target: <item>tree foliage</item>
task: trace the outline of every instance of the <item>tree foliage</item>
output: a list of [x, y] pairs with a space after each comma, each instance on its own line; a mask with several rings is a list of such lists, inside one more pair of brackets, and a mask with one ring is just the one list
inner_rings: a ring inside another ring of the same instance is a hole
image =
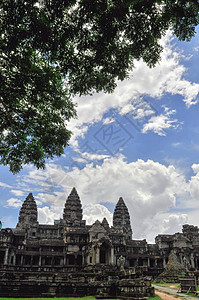
[[198, 1], [174, 0], [156, 1], [146, 0], [30, 0], [0, 0], [0, 139], [0, 162], [5, 165], [9, 165], [12, 172], [16, 173], [21, 169], [23, 164], [32, 163], [39, 168], [45, 166], [45, 159], [61, 155], [70, 138], [71, 134], [66, 125], [70, 118], [75, 116], [75, 108], [71, 98], [75, 94], [90, 94], [101, 91], [112, 92], [116, 85], [116, 80], [122, 80], [128, 76], [128, 72], [132, 69], [134, 60], [143, 59], [150, 68], [159, 60], [162, 49], [159, 43], [160, 39], [170, 27], [180, 40], [190, 40], [195, 33], [195, 28], [199, 22], [198, 12], [199, 8]]

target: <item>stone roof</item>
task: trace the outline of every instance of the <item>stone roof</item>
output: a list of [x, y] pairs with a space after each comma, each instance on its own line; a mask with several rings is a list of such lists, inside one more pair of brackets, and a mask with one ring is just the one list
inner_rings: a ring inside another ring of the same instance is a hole
[[15, 228], [17, 229], [13, 228], [12, 231], [15, 236], [24, 236], [25, 234], [25, 230], [20, 228]]
[[148, 242], [144, 239], [145, 240], [132, 240], [127, 243], [132, 247], [146, 247], [147, 243]]
[[95, 222], [90, 229], [89, 232], [91, 232], [102, 233], [100, 232], [105, 233], [106, 232], [105, 228], [104, 228], [99, 220], [96, 220]]
[[58, 225], [56, 224], [39, 224], [39, 229], [54, 229], [52, 230], [57, 229], [58, 229]]

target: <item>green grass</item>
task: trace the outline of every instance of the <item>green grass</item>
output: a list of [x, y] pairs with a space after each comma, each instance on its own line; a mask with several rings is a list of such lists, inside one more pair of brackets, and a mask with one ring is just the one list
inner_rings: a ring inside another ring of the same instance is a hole
[[157, 295], [154, 296], [156, 297], [150, 297], [146, 299], [148, 300], [162, 300], [162, 298], [161, 298]]
[[195, 293], [186, 293], [186, 295], [193, 297], [198, 298], [198, 294], [197, 296]]

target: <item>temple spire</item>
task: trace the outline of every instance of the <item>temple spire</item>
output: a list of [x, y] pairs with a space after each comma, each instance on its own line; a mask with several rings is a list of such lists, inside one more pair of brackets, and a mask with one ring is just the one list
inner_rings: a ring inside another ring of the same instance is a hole
[[26, 228], [37, 224], [37, 205], [31, 192], [29, 194], [22, 205], [19, 215], [19, 220], [17, 224], [17, 227]]
[[104, 218], [102, 222], [102, 226], [107, 230], [111, 229], [110, 228], [107, 220], [104, 216]]
[[74, 186], [70, 194], [71, 195], [75, 195], [79, 197], [77, 191], [75, 187]]
[[81, 224], [86, 223], [82, 221], [82, 207], [79, 195], [78, 194], [75, 187], [74, 186], [71, 192], [66, 201], [64, 210], [63, 215], [63, 219], [69, 227], [70, 226], [74, 227], [78, 226], [81, 226]]
[[120, 197], [118, 202], [117, 202], [113, 216], [113, 227], [123, 229], [124, 231], [127, 235], [128, 239], [132, 238], [132, 231], [130, 221], [130, 217], [127, 206], [126, 205], [122, 197]]

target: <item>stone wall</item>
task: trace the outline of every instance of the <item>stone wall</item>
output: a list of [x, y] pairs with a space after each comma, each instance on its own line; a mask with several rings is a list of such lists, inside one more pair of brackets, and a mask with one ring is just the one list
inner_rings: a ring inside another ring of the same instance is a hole
[[[120, 297], [124, 299], [148, 297], [148, 295], [153, 295], [153, 289], [150, 285], [150, 280], [144, 276], [150, 276], [154, 279], [163, 273], [164, 278], [171, 276], [177, 278], [184, 268], [188, 270], [199, 270], [199, 231], [198, 227], [186, 224], [183, 227], [183, 232], [172, 235], [157, 235], [155, 244], [148, 244], [146, 240], [132, 240], [132, 231], [129, 212], [124, 200], [120, 198], [115, 208], [113, 216], [113, 226], [109, 226], [105, 217], [102, 222], [97, 220], [91, 225], [87, 225], [83, 218], [82, 205], [79, 197], [74, 187], [66, 201], [63, 213], [63, 218], [55, 221], [54, 225], [39, 224], [37, 217], [37, 205], [31, 192], [24, 202], [19, 213], [19, 220], [16, 228], [6, 228], [0, 229], [0, 295], [7, 297], [17, 297], [77, 296], [94, 295], [98, 297]], [[169, 269], [168, 258], [172, 251], [176, 253], [175, 265], [181, 265], [176, 270], [172, 265]], [[162, 272], [166, 269], [167, 274]]]
[[0, 271], [0, 293], [1, 297], [26, 297], [74, 297], [87, 296], [91, 295], [97, 298], [115, 298], [128, 299], [129, 297], [132, 299], [142, 299], [154, 295], [154, 290], [151, 286], [150, 279], [141, 277], [135, 278], [140, 273], [135, 270], [130, 271], [129, 269], [120, 271], [117, 267], [104, 267], [96, 266], [98, 267], [86, 268], [82, 268], [81, 270], [68, 273], [40, 272], [17, 272], [13, 273], [13, 271]]

